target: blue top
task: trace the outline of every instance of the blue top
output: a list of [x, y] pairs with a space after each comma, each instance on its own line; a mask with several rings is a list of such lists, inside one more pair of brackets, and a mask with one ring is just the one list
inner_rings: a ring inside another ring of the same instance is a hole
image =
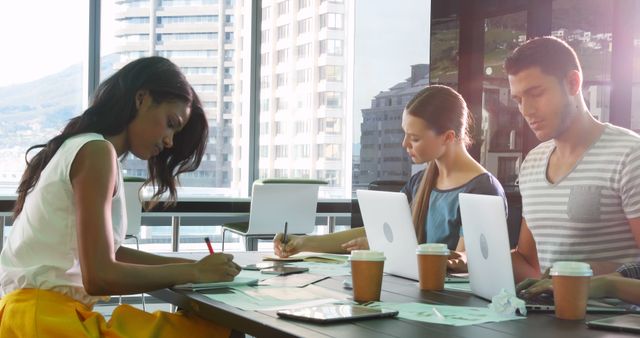
[[[444, 190], [434, 188], [431, 193], [429, 203], [429, 210], [425, 222], [426, 243], [442, 243], [446, 244], [450, 250], [455, 250], [457, 246], [459, 239], [463, 235], [458, 196], [459, 193], [470, 193], [501, 196], [505, 202], [505, 211], [506, 209], [506, 197], [503, 188], [497, 179], [491, 173], [484, 173], [475, 177], [466, 183], [458, 187]], [[417, 191], [425, 170], [423, 170], [414, 174], [401, 191], [406, 194], [410, 204]]]

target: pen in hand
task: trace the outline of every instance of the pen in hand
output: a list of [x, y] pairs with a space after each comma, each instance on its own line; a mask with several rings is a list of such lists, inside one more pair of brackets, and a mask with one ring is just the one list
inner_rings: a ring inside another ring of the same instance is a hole
[[212, 256], [214, 253], [214, 251], [209, 238], [207, 237], [205, 237], [204, 240], [205, 241], [209, 251]]
[[288, 226], [288, 222], [285, 221], [284, 230], [283, 238], [282, 239], [282, 251], [285, 252], [286, 252], [286, 246], [288, 242], [287, 235]]

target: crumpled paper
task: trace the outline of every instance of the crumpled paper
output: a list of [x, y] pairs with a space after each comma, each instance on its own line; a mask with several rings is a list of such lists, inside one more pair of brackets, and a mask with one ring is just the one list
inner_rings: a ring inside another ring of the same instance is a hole
[[492, 302], [488, 306], [489, 309], [497, 313], [505, 315], [511, 315], [518, 314], [526, 316], [527, 312], [525, 301], [516, 297], [514, 294], [508, 292], [504, 289], [501, 289], [500, 293], [492, 298]]

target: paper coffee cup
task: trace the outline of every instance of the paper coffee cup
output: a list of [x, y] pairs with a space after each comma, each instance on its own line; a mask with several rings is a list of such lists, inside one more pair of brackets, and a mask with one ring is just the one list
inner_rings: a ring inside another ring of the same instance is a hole
[[418, 263], [420, 289], [427, 291], [443, 290], [446, 273], [448, 256], [449, 256], [450, 252], [446, 244], [434, 243], [427, 243], [425, 244], [418, 245], [416, 251]]
[[353, 292], [355, 301], [360, 302], [379, 301], [380, 299], [383, 271], [385, 258], [384, 253], [379, 251], [361, 250], [353, 250], [349, 259], [351, 263]]
[[589, 264], [580, 262], [569, 262], [564, 261], [554, 263], [550, 271], [554, 293], [555, 313], [557, 318], [571, 320], [580, 320], [585, 318], [589, 291], [590, 280], [593, 273]]

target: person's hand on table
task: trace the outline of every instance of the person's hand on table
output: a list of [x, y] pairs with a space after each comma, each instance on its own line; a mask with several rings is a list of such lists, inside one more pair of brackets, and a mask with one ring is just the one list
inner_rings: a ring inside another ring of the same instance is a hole
[[368, 241], [366, 237], [359, 237], [342, 244], [341, 247], [345, 250], [349, 252], [353, 250], [368, 250], [369, 248]]
[[448, 258], [447, 265], [447, 270], [454, 273], [464, 273], [468, 272], [466, 260], [466, 256], [464, 252], [451, 251], [451, 252]]
[[527, 299], [532, 299], [537, 297], [543, 294], [553, 294], [553, 289], [551, 279], [549, 275], [550, 268], [548, 268], [544, 273], [540, 279], [529, 278], [523, 281], [516, 286], [516, 293], [520, 298]]

